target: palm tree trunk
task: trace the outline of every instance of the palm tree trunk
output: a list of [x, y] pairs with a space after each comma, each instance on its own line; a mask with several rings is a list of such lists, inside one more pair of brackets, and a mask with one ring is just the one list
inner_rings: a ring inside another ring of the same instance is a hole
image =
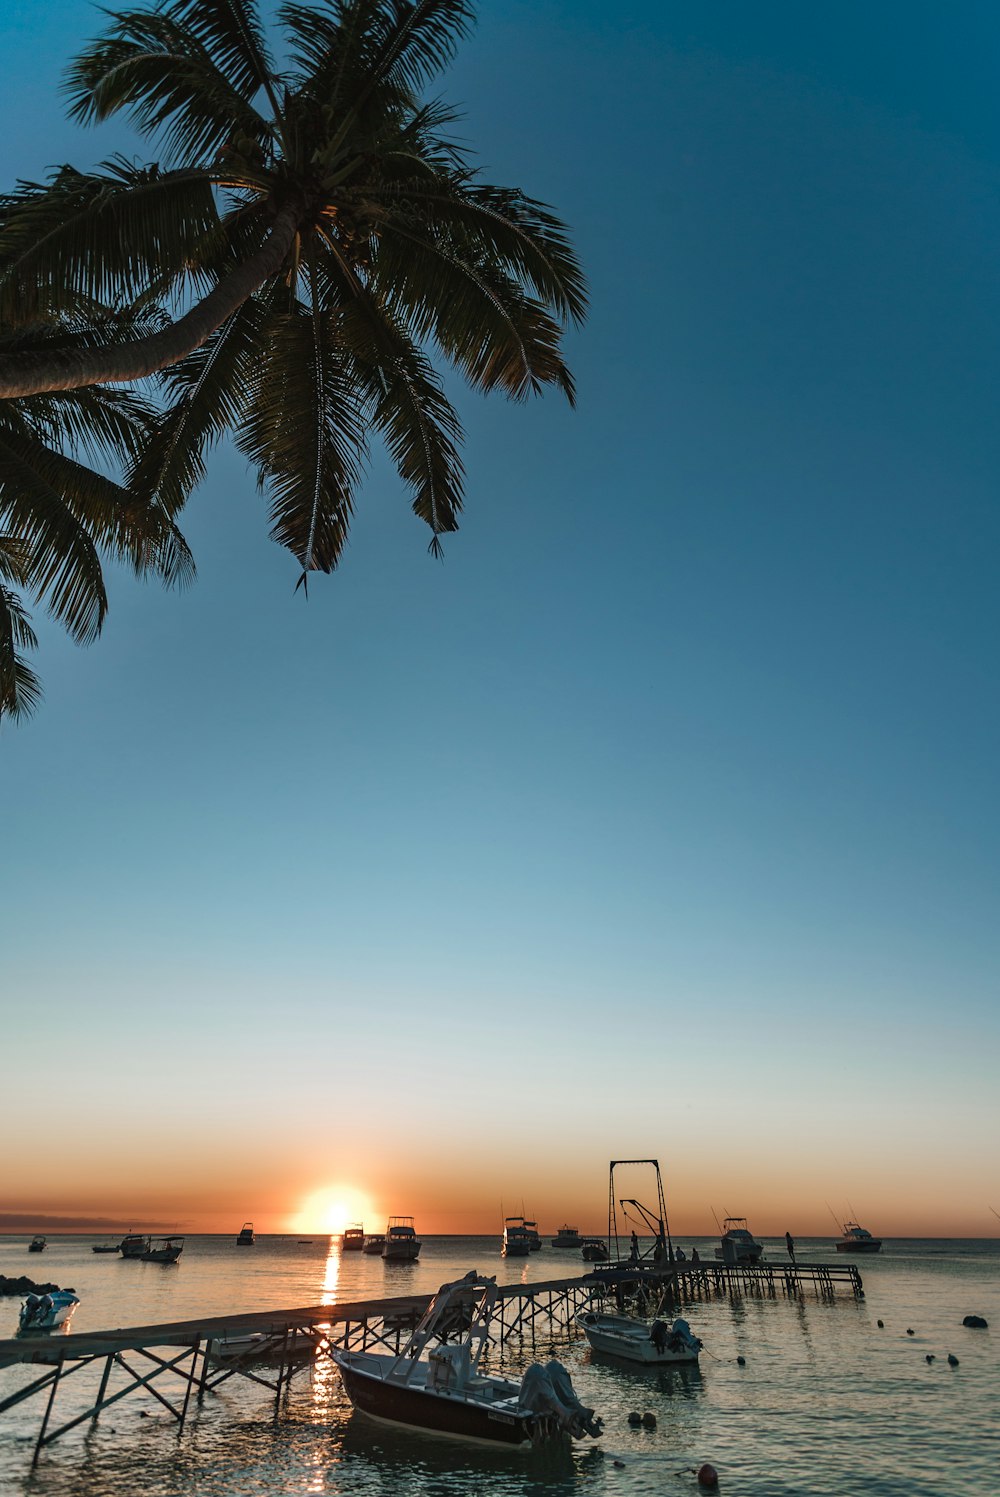
[[281, 268], [298, 230], [302, 204], [288, 204], [279, 212], [265, 242], [255, 254], [229, 272], [207, 296], [166, 329], [119, 346], [11, 354], [0, 357], [0, 399], [106, 383], [127, 382], [146, 377], [177, 362], [204, 343], [267, 279]]

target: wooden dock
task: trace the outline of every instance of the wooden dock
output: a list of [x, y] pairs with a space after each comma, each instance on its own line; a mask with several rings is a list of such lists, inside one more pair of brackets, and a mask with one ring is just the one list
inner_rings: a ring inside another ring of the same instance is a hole
[[[34, 1450], [33, 1465], [47, 1445], [88, 1421], [95, 1423], [102, 1412], [128, 1395], [145, 1390], [184, 1427], [193, 1393], [199, 1401], [236, 1375], [269, 1389], [278, 1404], [293, 1377], [336, 1349], [399, 1351], [429, 1302], [430, 1294], [237, 1314], [109, 1330], [0, 1340], [0, 1369], [30, 1363], [50, 1370], [0, 1400], [0, 1415], [33, 1397], [45, 1401], [42, 1422]], [[749, 1266], [687, 1261], [654, 1268], [602, 1264], [583, 1276], [501, 1286], [493, 1312], [489, 1339], [499, 1347], [513, 1337], [530, 1340], [571, 1332], [577, 1313], [608, 1301], [645, 1308], [668, 1293], [676, 1305], [713, 1296], [798, 1297], [807, 1288], [826, 1299], [840, 1286], [862, 1296], [861, 1276], [854, 1264], [760, 1264]], [[89, 1368], [99, 1380], [97, 1392], [84, 1411], [56, 1426], [51, 1423], [57, 1391], [69, 1378]], [[233, 1355], [230, 1342], [249, 1335], [267, 1338], [242, 1355]]]

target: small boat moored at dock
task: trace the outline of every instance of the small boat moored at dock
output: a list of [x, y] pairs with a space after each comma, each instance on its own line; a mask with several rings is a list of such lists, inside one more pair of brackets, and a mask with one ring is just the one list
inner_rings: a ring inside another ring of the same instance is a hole
[[363, 1223], [355, 1223], [346, 1227], [342, 1235], [341, 1244], [341, 1251], [360, 1251], [364, 1248], [365, 1238]]
[[245, 1221], [239, 1233], [236, 1238], [236, 1246], [255, 1245], [255, 1238], [254, 1227], [252, 1221]]
[[646, 1365], [664, 1366], [697, 1363], [702, 1342], [693, 1335], [687, 1322], [679, 1318], [670, 1324], [660, 1318], [644, 1319], [586, 1311], [576, 1318], [592, 1349]]
[[722, 1223], [723, 1233], [720, 1246], [715, 1249], [715, 1257], [726, 1264], [743, 1265], [753, 1265], [763, 1260], [763, 1245], [753, 1237], [749, 1230], [746, 1218], [731, 1217], [727, 1216]]
[[882, 1239], [877, 1239], [866, 1229], [854, 1222], [844, 1222], [843, 1227], [843, 1237], [834, 1243], [837, 1252], [845, 1252], [871, 1254], [879, 1252], [882, 1247]]
[[[520, 1381], [480, 1374], [479, 1367], [497, 1294], [496, 1280], [472, 1272], [463, 1279], [440, 1287], [400, 1355], [335, 1349], [331, 1352], [354, 1408], [370, 1416], [407, 1427], [469, 1439], [516, 1446], [556, 1438], [598, 1436], [602, 1422], [576, 1398], [568, 1372], [557, 1362], [531, 1366]], [[453, 1340], [441, 1341], [442, 1334], [454, 1335], [456, 1305], [466, 1326]]]
[[80, 1301], [72, 1289], [61, 1290], [57, 1289], [41, 1295], [30, 1294], [23, 1300], [19, 1314], [19, 1334], [30, 1334], [36, 1331], [50, 1330], [66, 1323]]
[[382, 1250], [383, 1260], [391, 1261], [411, 1262], [417, 1260], [422, 1244], [416, 1236], [413, 1217], [398, 1216], [389, 1218]]
[[583, 1241], [576, 1227], [565, 1224], [558, 1229], [556, 1236], [551, 1239], [552, 1248], [579, 1249], [583, 1246]]

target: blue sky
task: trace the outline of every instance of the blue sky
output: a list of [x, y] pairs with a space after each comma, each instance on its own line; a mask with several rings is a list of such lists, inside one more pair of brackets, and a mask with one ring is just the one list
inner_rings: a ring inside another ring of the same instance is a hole
[[[867, 1197], [879, 1231], [989, 1231], [997, 1043], [998, 703], [998, 142], [994, 76], [1000, 23], [991, 5], [627, 5], [614, 10], [546, 2], [486, 9], [441, 89], [461, 103], [486, 176], [550, 201], [571, 225], [591, 283], [591, 319], [567, 340], [580, 394], [575, 412], [552, 397], [525, 407], [456, 394], [467, 430], [468, 514], [439, 566], [385, 463], [376, 460], [341, 571], [294, 595], [295, 563], [267, 540], [263, 506], [239, 458], [222, 450], [184, 517], [200, 580], [179, 596], [115, 576], [105, 637], [82, 652], [43, 624], [44, 707], [28, 726], [0, 729], [5, 1035], [27, 1047], [53, 1028], [73, 1038], [47, 1075], [103, 1094], [90, 1119], [54, 1093], [45, 1115], [62, 1158], [47, 1204], [112, 1209], [143, 1197], [151, 1158], [176, 1213], [212, 1213], [143, 1118], [144, 1099], [169, 1093], [192, 1108], [173, 1145], [194, 1148], [208, 1110], [214, 1139], [203, 1167], [252, 1185], [272, 1127], [232, 1122], [247, 1076], [265, 1072], [305, 1189], [333, 1177], [398, 1202], [399, 1170], [467, 1168], [449, 1120], [514, 1113], [482, 1200], [536, 1190], [600, 1212], [606, 1157], [631, 1151], [685, 1159], [679, 1209], [697, 1231], [708, 1185], [751, 1216], [795, 1200], [803, 1230], [823, 1230], [824, 1194]], [[125, 145], [123, 133], [69, 127], [54, 91], [62, 63], [98, 23], [86, 4], [6, 5], [4, 119], [8, 181], [67, 158], [83, 166]], [[768, 1159], [726, 1136], [731, 1097], [748, 1117], [825, 1133], [828, 1157]], [[118, 1161], [115, 1189], [82, 1185], [84, 1165], [125, 1101], [136, 1116], [135, 1159]], [[329, 1129], [329, 1085], [343, 1110], [379, 1113], [367, 1145]], [[399, 1139], [377, 1103], [405, 1091], [419, 1119]], [[20, 1076], [0, 1104], [23, 1117], [37, 1077]], [[276, 1220], [282, 1209], [279, 1148], [266, 1176]], [[467, 1219], [427, 1187], [450, 1226]], [[25, 1175], [13, 1195], [38, 1206]]]

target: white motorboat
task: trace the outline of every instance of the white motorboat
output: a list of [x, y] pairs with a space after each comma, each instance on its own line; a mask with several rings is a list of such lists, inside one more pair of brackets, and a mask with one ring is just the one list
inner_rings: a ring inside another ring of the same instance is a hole
[[19, 1334], [30, 1334], [36, 1331], [53, 1329], [66, 1323], [80, 1301], [72, 1289], [61, 1290], [57, 1289], [41, 1295], [29, 1294], [22, 1302], [19, 1314]]
[[576, 1317], [577, 1323], [583, 1330], [592, 1349], [646, 1365], [664, 1366], [697, 1363], [702, 1342], [693, 1335], [687, 1322], [679, 1318], [670, 1323], [658, 1318], [646, 1320], [591, 1311], [586, 1311]]
[[517, 1216], [505, 1218], [501, 1254], [505, 1257], [513, 1257], [528, 1256], [532, 1250], [531, 1237], [526, 1228], [526, 1224], [523, 1217]]
[[608, 1260], [609, 1255], [606, 1245], [601, 1239], [591, 1238], [582, 1240], [581, 1247], [581, 1253], [584, 1260], [590, 1262], [604, 1262]]
[[366, 1235], [363, 1244], [363, 1252], [367, 1254], [381, 1256], [384, 1248], [386, 1239], [384, 1233]]
[[747, 1218], [726, 1217], [722, 1223], [723, 1233], [720, 1246], [715, 1249], [715, 1257], [725, 1263], [732, 1265], [751, 1265], [760, 1262], [763, 1257], [763, 1245], [753, 1237], [748, 1227]]
[[837, 1252], [845, 1252], [870, 1254], [879, 1252], [882, 1247], [882, 1240], [875, 1238], [866, 1228], [862, 1227], [855, 1222], [844, 1222], [843, 1227], [843, 1237], [834, 1244]]
[[382, 1252], [382, 1256], [385, 1261], [395, 1261], [408, 1262], [415, 1261], [419, 1254], [422, 1244], [416, 1236], [413, 1217], [404, 1216], [389, 1217]]
[[475, 1440], [516, 1445], [569, 1436], [599, 1435], [602, 1422], [576, 1398], [569, 1375], [559, 1362], [531, 1366], [520, 1381], [480, 1374], [479, 1367], [498, 1290], [495, 1279], [471, 1273], [461, 1280], [440, 1287], [400, 1355], [336, 1349], [331, 1351], [354, 1407], [372, 1417], [413, 1428]]
[[552, 1248], [581, 1249], [583, 1241], [576, 1227], [565, 1224], [558, 1229], [555, 1237], [550, 1240]]

